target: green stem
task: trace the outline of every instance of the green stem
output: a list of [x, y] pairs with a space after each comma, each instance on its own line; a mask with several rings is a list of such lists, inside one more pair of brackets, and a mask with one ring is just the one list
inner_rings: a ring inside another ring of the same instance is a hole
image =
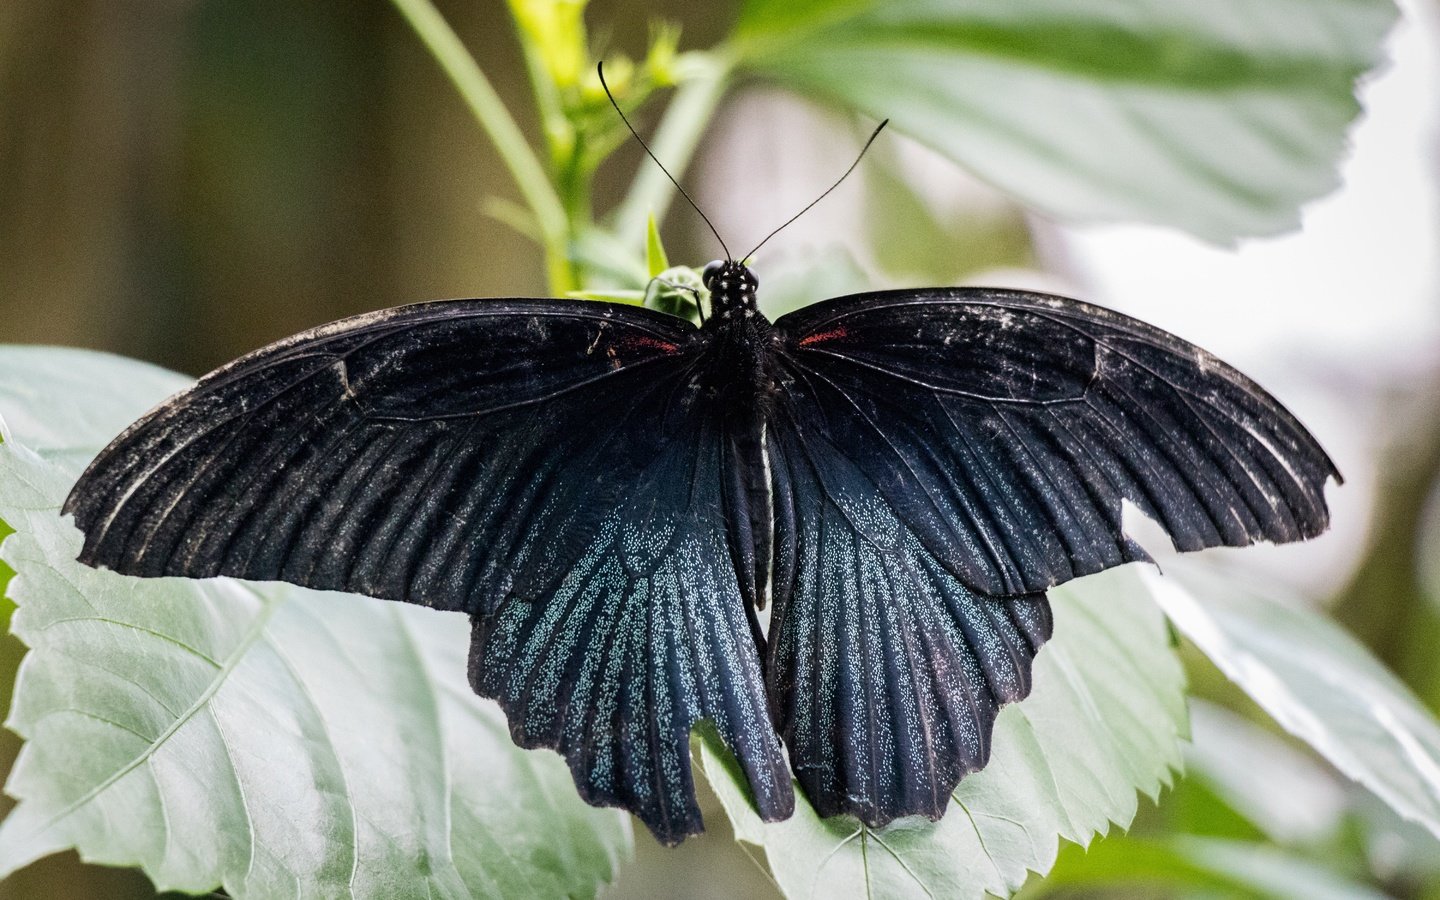
[[[731, 63], [719, 56], [691, 54], [695, 74], [683, 81], [668, 106], [650, 146], [655, 154], [678, 180], [682, 177], [720, 101], [729, 86]], [[670, 181], [658, 167], [646, 160], [615, 214], [615, 232], [625, 246], [641, 246], [645, 240], [648, 218], [653, 213], [657, 221], [663, 218], [675, 193]]]
[[496, 148], [536, 219], [546, 253], [549, 284], [552, 294], [561, 295], [576, 287], [568, 252], [569, 226], [564, 208], [543, 167], [503, 103], [473, 58], [430, 0], [391, 0], [440, 64]]

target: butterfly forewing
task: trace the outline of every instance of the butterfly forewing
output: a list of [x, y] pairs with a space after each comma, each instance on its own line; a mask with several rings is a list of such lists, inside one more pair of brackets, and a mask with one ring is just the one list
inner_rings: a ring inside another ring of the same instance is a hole
[[1121, 500], [1129, 500], [1165, 527], [1181, 550], [1312, 537], [1328, 525], [1323, 484], [1339, 473], [1311, 436], [1275, 399], [1233, 369], [1193, 345], [1128, 317], [1074, 300], [1025, 292], [972, 289], [872, 293], [828, 301], [780, 318], [788, 366], [803, 398], [823, 413], [814, 426], [846, 450], [919, 537], [970, 589], [995, 597], [1033, 592], [1145, 555], [1121, 529]]
[[[417, 305], [338, 323], [266, 348], [213, 374], [132, 426], [93, 462], [66, 503], [87, 535], [82, 560], [132, 574], [270, 578], [475, 612], [494, 604], [510, 587], [502, 573], [516, 557], [563, 556], [568, 542], [560, 532], [587, 532], [658, 442], [653, 429], [624, 427], [636, 417], [632, 399], [692, 363], [696, 331], [674, 317], [596, 304], [494, 300]], [[593, 503], [566, 503], [583, 495]]]

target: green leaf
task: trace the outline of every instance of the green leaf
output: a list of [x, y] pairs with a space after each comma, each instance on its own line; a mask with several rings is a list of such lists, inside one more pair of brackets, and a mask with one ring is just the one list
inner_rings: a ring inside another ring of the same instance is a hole
[[192, 383], [185, 376], [142, 362], [108, 354], [67, 348], [0, 345], [0, 434], [63, 466], [79, 469], [127, 425], [160, 400]]
[[687, 266], [675, 266], [663, 270], [651, 278], [644, 293], [644, 305], [651, 308], [700, 324], [700, 305], [708, 294], [702, 280], [701, 273]]
[[1137, 791], [1155, 798], [1180, 762], [1180, 739], [1186, 732], [1183, 671], [1170, 645], [1165, 622], [1130, 570], [1096, 576], [1052, 592], [1056, 635], [1037, 657], [1033, 695], [1000, 712], [989, 766], [959, 783], [948, 812], [938, 824], [911, 818], [880, 829], [868, 829], [847, 816], [821, 820], [801, 797], [790, 821], [764, 824], [753, 810], [732, 761], [703, 745], [704, 771], [732, 819], [738, 839], [759, 846], [781, 890], [790, 898], [932, 897], [965, 898], [1009, 894], [1025, 882], [1028, 869], [1044, 873], [1054, 863], [1061, 838], [1085, 844], [1115, 823], [1127, 825], [1137, 812]]
[[1143, 572], [1158, 603], [1178, 629], [1285, 729], [1305, 741], [1343, 773], [1369, 788], [1403, 817], [1419, 823], [1440, 838], [1440, 725], [1412, 693], [1358, 642], [1324, 615], [1246, 583], [1220, 577], [1203, 563], [1187, 560], [1166, 560], [1166, 577]]
[[1148, 886], [1156, 894], [1155, 888], [1200, 889], [1212, 896], [1273, 898], [1277, 900], [1384, 900], [1384, 893], [1354, 882], [1310, 860], [1262, 844], [1187, 836], [1160, 840], [1144, 840], [1125, 837], [1108, 838], [1095, 844], [1084, 856], [1067, 852], [1043, 886], [1026, 896], [1044, 896], [1052, 892], [1083, 888]]
[[[11, 616], [14, 610], [14, 604], [5, 592], [14, 573], [9, 566], [0, 559], [0, 634], [7, 633]], [[4, 522], [0, 520], [0, 545], [14, 531]]]
[[1345, 788], [1334, 772], [1288, 740], [1212, 703], [1192, 699], [1190, 709], [1194, 740], [1186, 756], [1187, 786], [1204, 783], [1233, 810], [1262, 831], [1265, 836], [1281, 845], [1319, 846], [1337, 839], [1346, 802]]
[[632, 289], [642, 289], [649, 277], [644, 262], [635, 251], [634, 245], [628, 245], [606, 229], [593, 227], [582, 230], [570, 247], [570, 261], [586, 270], [589, 274], [586, 284], [588, 288], [617, 286]]
[[84, 461], [125, 422], [185, 380], [133, 362], [75, 350], [0, 350], [0, 407], [13, 437], [0, 446], [0, 516], [16, 529], [0, 550], [13, 569], [14, 631], [31, 648], [22, 663], [8, 726], [27, 740], [6, 788], [20, 803], [0, 826], [0, 876], [68, 846], [92, 862], [141, 867], [161, 889], [204, 891], [222, 887], [233, 896], [589, 896], [608, 880], [632, 847], [627, 817], [583, 805], [559, 756], [518, 750], [497, 707], [473, 696], [465, 680], [469, 625], [462, 616], [356, 597], [226, 580], [134, 579], [74, 563], [81, 535], [56, 511]]
[[566, 294], [567, 298], [575, 299], [619, 303], [630, 305], [643, 305], [647, 294], [641, 290], [614, 288], [609, 289], [571, 291]]
[[747, 0], [735, 40], [743, 68], [806, 95], [883, 118], [1036, 209], [1066, 219], [1146, 222], [1175, 226], [1217, 243], [1296, 227], [1299, 205], [1334, 189], [1347, 128], [1359, 111], [1353, 83], [1381, 59], [1381, 41], [1397, 16], [1391, 0], [1219, 0], [1202, 4], [1149, 0], [1120, 4], [1103, 0], [891, 0], [841, 5], [783, 0]]
[[1179, 857], [1194, 865], [1229, 878], [1240, 890], [1279, 900], [1385, 900], [1387, 895], [1369, 886], [1354, 882], [1316, 862], [1264, 845], [1214, 839], [1179, 837], [1168, 842]]
[[[170, 371], [120, 357], [61, 348], [26, 346], [0, 346], [0, 441], [14, 439], [31, 448], [42, 448], [46, 457], [69, 463], [86, 462], [100, 447], [159, 398], [185, 387], [190, 380]], [[124, 379], [92, 381], [91, 361], [113, 361], [125, 374]], [[0, 597], [0, 631], [6, 631], [14, 605], [8, 596]], [[0, 558], [0, 593], [4, 592], [14, 571]], [[0, 544], [14, 530], [0, 519]]]
[[650, 279], [656, 278], [671, 267], [661, 239], [656, 220], [652, 212], [647, 221], [646, 250], [646, 265]]

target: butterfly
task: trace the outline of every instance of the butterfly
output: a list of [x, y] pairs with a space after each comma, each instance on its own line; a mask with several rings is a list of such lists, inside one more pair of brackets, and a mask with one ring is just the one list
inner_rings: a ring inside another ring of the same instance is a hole
[[[1298, 420], [1255, 383], [1199, 348], [1131, 317], [1069, 298], [1014, 290], [951, 288], [887, 291], [828, 299], [770, 321], [756, 308], [757, 276], [741, 261], [707, 266], [710, 314], [702, 324], [638, 306], [569, 300], [495, 299], [427, 302], [358, 316], [287, 338], [217, 370], [132, 425], [92, 461], [64, 505], [85, 535], [81, 561], [131, 575], [275, 579], [466, 613], [471, 622], [470, 684], [503, 707], [518, 745], [559, 750], [586, 802], [631, 810], [667, 845], [703, 829], [690, 766], [690, 731], [704, 719], [737, 759], [764, 820], [786, 819], [795, 805], [791, 774], [820, 815], [849, 814], [874, 827], [910, 814], [939, 819], [958, 780], [986, 765], [997, 710], [1030, 692], [1032, 660], [1053, 631], [1046, 589], [1147, 555], [1121, 528], [1122, 500], [1159, 522], [1180, 550], [1312, 538], [1329, 523], [1323, 486], [1338, 470]], [[758, 616], [773, 603], [768, 632]]]

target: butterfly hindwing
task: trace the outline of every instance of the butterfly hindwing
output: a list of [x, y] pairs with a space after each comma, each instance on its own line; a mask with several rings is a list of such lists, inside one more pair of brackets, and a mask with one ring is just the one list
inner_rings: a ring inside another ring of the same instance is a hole
[[1165, 527], [1180, 549], [1312, 538], [1328, 525], [1323, 484], [1339, 472], [1301, 424], [1270, 395], [1220, 360], [1170, 334], [1114, 312], [1062, 297], [982, 288], [868, 293], [824, 302], [781, 317], [786, 372], [800, 396], [820, 412], [811, 425], [846, 451], [929, 549], [972, 590], [994, 596], [1030, 593], [1125, 562], [1147, 557], [1121, 530], [1121, 500], [1129, 500]]
[[775, 484], [776, 548], [773, 613], [766, 674], [776, 721], [805, 794], [821, 815], [850, 814], [875, 827], [907, 814], [941, 818], [957, 781], [987, 763], [994, 721], [1001, 705], [1028, 695], [1033, 657], [1051, 633], [1050, 609], [1043, 594], [995, 600], [970, 591], [920, 540], [858, 464], [816, 428], [819, 412], [791, 396], [782, 399], [772, 429], [770, 462]]
[[512, 598], [487, 617], [477, 618], [470, 677], [477, 693], [496, 698], [507, 712], [516, 741], [522, 745], [555, 747], [567, 758], [582, 795], [593, 804], [623, 806], [639, 816], [663, 843], [672, 844], [702, 828], [689, 765], [691, 727], [702, 718], [710, 720], [745, 770], [760, 814], [768, 821], [790, 816], [794, 800], [789, 774], [769, 716], [751, 624], [726, 544], [725, 501], [722, 495], [722, 437], [717, 420], [695, 415], [666, 428], [667, 442], [624, 501], [605, 521], [558, 590], [542, 603]]

